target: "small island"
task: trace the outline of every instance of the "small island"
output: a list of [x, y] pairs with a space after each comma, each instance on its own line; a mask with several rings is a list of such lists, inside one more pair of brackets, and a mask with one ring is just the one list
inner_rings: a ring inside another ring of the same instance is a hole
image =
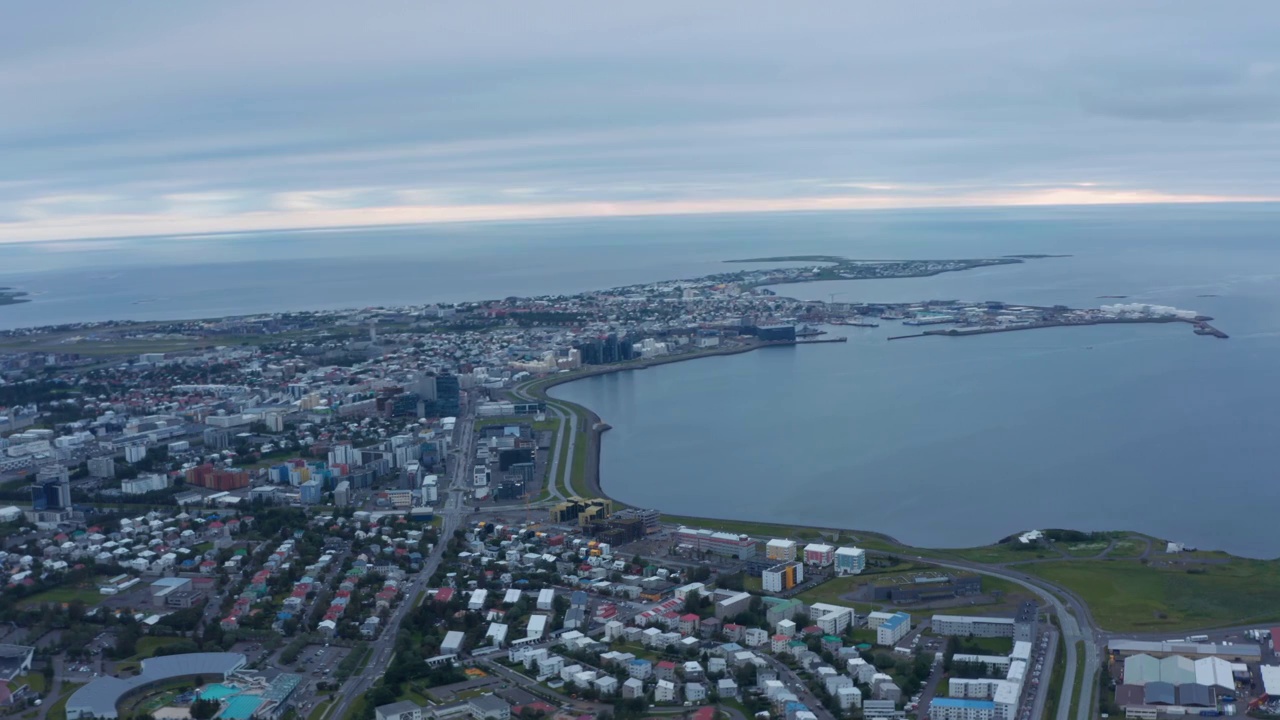
[[16, 290], [6, 287], [0, 287], [0, 306], [30, 302], [26, 292]]

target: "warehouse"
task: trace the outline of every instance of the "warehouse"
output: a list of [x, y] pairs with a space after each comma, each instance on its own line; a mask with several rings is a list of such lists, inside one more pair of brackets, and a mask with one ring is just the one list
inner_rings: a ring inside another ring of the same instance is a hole
[[1134, 654], [1147, 654], [1158, 658], [1174, 655], [1180, 655], [1196, 659], [1206, 657], [1218, 657], [1228, 661], [1254, 663], [1261, 661], [1261, 648], [1257, 645], [1200, 643], [1123, 640], [1111, 640], [1108, 646], [1111, 652], [1123, 656]]
[[1153, 682], [1164, 682], [1176, 686], [1196, 684], [1230, 690], [1235, 687], [1232, 664], [1220, 658], [1210, 657], [1195, 660], [1182, 656], [1171, 656], [1159, 659], [1147, 654], [1139, 654], [1125, 658], [1123, 666], [1123, 683], [1127, 685], [1144, 686]]

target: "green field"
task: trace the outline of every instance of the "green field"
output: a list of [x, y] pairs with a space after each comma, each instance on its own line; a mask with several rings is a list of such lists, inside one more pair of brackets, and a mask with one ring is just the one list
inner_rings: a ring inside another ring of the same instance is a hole
[[15, 688], [23, 685], [27, 685], [36, 693], [43, 693], [47, 690], [44, 674], [37, 672], [33, 672], [28, 674], [19, 676], [14, 679], [12, 684]]
[[1280, 619], [1280, 607], [1274, 600], [1280, 596], [1280, 562], [1234, 559], [1225, 564], [1188, 564], [1183, 566], [1159, 567], [1128, 561], [1077, 561], [1031, 564], [1021, 568], [1072, 590], [1086, 602], [1099, 625], [1105, 629], [1120, 632], [1150, 632], [1177, 631], [1267, 622]]
[[183, 638], [173, 637], [162, 637], [148, 636], [138, 639], [136, 646], [136, 654], [128, 659], [133, 660], [139, 660], [153, 657], [156, 651], [161, 648], [187, 641]]
[[70, 587], [60, 587], [44, 591], [23, 599], [19, 604], [20, 607], [30, 607], [46, 603], [54, 603], [63, 604], [78, 600], [82, 601], [87, 605], [93, 605], [99, 602], [103, 596], [94, 588]]

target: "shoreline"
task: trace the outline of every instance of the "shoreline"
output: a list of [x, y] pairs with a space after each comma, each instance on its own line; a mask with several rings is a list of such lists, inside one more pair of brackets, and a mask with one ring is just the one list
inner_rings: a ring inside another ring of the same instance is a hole
[[[547, 376], [529, 381], [512, 389], [512, 393], [523, 394], [536, 401], [556, 403], [569, 408], [582, 417], [587, 426], [583, 429], [587, 442], [584, 484], [588, 497], [597, 497], [609, 500], [616, 508], [631, 507], [605, 492], [600, 481], [601, 443], [603, 433], [613, 428], [592, 409], [578, 403], [551, 397], [547, 392], [552, 388], [587, 378], [633, 370], [642, 370], [669, 364], [710, 357], [735, 355], [771, 347], [793, 347], [799, 345], [828, 343], [832, 340], [805, 341], [798, 340], [763, 343], [756, 341], [734, 347], [638, 361], [610, 366], [599, 366], [583, 372]], [[690, 521], [700, 527], [715, 525], [772, 527], [780, 530], [793, 529], [810, 530], [818, 534], [846, 534], [854, 536], [870, 549], [882, 551], [897, 552], [947, 553], [976, 548], [998, 546], [1007, 536], [993, 539], [988, 545], [952, 547], [922, 547], [905, 543], [888, 533], [856, 528], [823, 526], [803, 523], [783, 523], [727, 517], [720, 518], [690, 515], [668, 515], [663, 511], [664, 516], [676, 518], [681, 522]], [[1158, 540], [1163, 540], [1142, 531], [1125, 529], [1088, 531], [1107, 534], [1121, 532]], [[1212, 550], [1240, 560], [1263, 562], [1279, 562], [1280, 558], [1246, 557], [1219, 550]], [[1070, 530], [1072, 528], [1042, 528]]]

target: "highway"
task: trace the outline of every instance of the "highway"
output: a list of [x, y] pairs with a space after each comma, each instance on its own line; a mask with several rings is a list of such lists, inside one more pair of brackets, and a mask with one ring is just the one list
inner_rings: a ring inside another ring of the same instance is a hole
[[[551, 465], [547, 474], [549, 492], [554, 500], [562, 501], [575, 494], [572, 484], [573, 455], [575, 450], [577, 436], [576, 427], [580, 419], [573, 411], [548, 399], [545, 404], [550, 415], [560, 420], [560, 425], [552, 451]], [[524, 402], [539, 402], [521, 387], [512, 390], [512, 394]], [[561, 467], [559, 450], [567, 444], [567, 451], [564, 455], [565, 461]]]
[[[882, 553], [905, 560], [923, 561], [937, 566], [1005, 579], [1031, 591], [1052, 607], [1059, 620], [1062, 633], [1061, 641], [1065, 644], [1067, 664], [1056, 720], [1070, 720], [1070, 699], [1074, 691], [1077, 663], [1081, 661], [1077, 656], [1075, 643], [1084, 641], [1084, 683], [1081, 689], [1076, 720], [1091, 720], [1094, 709], [1093, 692], [1100, 667], [1101, 652], [1096, 627], [1087, 609], [1079, 599], [1063, 589], [1007, 567], [995, 568], [984, 565], [959, 561], [946, 561], [899, 553]], [[1066, 599], [1065, 603], [1058, 598], [1059, 593]]]
[[356, 700], [363, 697], [384, 674], [392, 661], [399, 626], [403, 619], [416, 605], [415, 601], [439, 567], [448, 541], [460, 526], [469, 509], [464, 500], [470, 484], [471, 459], [474, 455], [474, 424], [470, 409], [464, 406], [455, 430], [454, 450], [449, 457], [447, 495], [437, 512], [442, 522], [438, 539], [420, 572], [415, 575], [404, 593], [404, 598], [391, 615], [378, 638], [371, 643], [371, 655], [364, 669], [350, 679], [342, 690], [342, 700], [328, 711], [327, 717], [342, 719]]

